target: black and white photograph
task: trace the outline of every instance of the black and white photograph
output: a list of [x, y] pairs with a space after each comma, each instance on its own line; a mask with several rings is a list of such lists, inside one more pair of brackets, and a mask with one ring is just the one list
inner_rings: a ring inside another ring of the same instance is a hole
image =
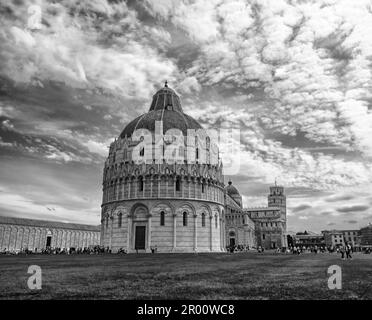
[[239, 312], [238, 300], [372, 300], [372, 0], [0, 0], [0, 300], [94, 300], [137, 301], [129, 310], [140, 318], [181, 318], [185, 315], [198, 319], [209, 316], [232, 318]]

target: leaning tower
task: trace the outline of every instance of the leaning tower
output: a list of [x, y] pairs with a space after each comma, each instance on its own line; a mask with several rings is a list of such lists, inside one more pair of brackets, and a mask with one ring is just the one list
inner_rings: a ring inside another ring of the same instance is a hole
[[282, 229], [283, 236], [282, 243], [286, 246], [287, 242], [286, 235], [286, 197], [284, 193], [284, 187], [282, 186], [278, 186], [276, 182], [275, 181], [275, 185], [270, 187], [270, 193], [268, 196], [268, 207], [275, 207], [280, 208], [281, 215]]

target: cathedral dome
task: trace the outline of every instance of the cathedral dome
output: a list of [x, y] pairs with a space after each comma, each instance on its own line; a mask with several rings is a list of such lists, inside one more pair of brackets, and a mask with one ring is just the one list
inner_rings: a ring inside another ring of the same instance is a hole
[[193, 129], [195, 130], [203, 128], [197, 121], [190, 116], [184, 114], [181, 106], [180, 99], [173, 89], [169, 88], [166, 81], [164, 88], [162, 88], [154, 94], [150, 108], [148, 113], [143, 114], [132, 121], [125, 127], [120, 136], [122, 138], [127, 137], [131, 137], [133, 133], [136, 129], [146, 129], [151, 132], [155, 132], [155, 121], [162, 121], [163, 125], [163, 131], [164, 135], [169, 129], [178, 129], [182, 131], [183, 135], [187, 135], [187, 129]]
[[229, 185], [225, 187], [225, 189], [230, 196], [239, 195], [240, 197], [240, 194], [236, 187], [233, 186], [231, 181], [229, 181], [228, 184]]

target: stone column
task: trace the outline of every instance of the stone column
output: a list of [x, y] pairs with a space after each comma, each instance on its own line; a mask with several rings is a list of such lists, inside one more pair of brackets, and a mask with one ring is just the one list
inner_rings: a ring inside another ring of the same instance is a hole
[[150, 196], [152, 199], [153, 195], [153, 176], [151, 176], [151, 180], [149, 181], [151, 181], [151, 185]]
[[166, 179], [166, 192], [165, 196], [167, 199], [168, 195], [168, 189], [169, 181], [169, 177], [167, 174]]
[[177, 176], [173, 176], [172, 178], [173, 186], [173, 196], [176, 197], [176, 186]]
[[146, 176], [143, 176], [142, 180], [143, 184], [142, 197], [145, 198], [145, 192], [147, 183], [145, 182], [147, 181]]
[[23, 244], [24, 234], [25, 231], [24, 228], [21, 228], [21, 235], [20, 248], [23, 248]]
[[36, 245], [36, 240], [37, 232], [37, 228], [33, 228], [34, 230], [33, 245], [32, 249], [34, 250], [37, 246]]
[[2, 252], [3, 248], [3, 242], [5, 235], [5, 227], [1, 227], [1, 231], [0, 235], [1, 234], [0, 239], [1, 243], [0, 241], [0, 249]]
[[198, 179], [194, 178], [194, 198], [197, 199], [198, 198], [196, 184], [197, 186], [197, 180]]
[[130, 177], [128, 180], [128, 199], [132, 198], [131, 197], [131, 190], [132, 180]]
[[[111, 223], [110, 232], [109, 247], [111, 250], [112, 248], [112, 242], [113, 234], [114, 220], [114, 216], [112, 216], [114, 215], [110, 216]], [[84, 235], [83, 236], [84, 238]]]
[[151, 249], [151, 231], [152, 215], [150, 214], [148, 214], [148, 230], [147, 245], [147, 249], [146, 251]]
[[172, 251], [175, 251], [176, 249], [176, 245], [177, 229], [177, 215], [175, 212], [173, 215], [173, 246]]
[[133, 216], [129, 215], [127, 217], [127, 251], [128, 253], [131, 248], [130, 245], [131, 235], [132, 221], [132, 217]]
[[14, 249], [16, 249], [17, 242], [18, 238], [18, 229], [16, 226], [15, 231], [15, 236]]
[[189, 175], [187, 179], [188, 185], [188, 198], [192, 197], [191, 196], [190, 191], [191, 179]]
[[220, 218], [220, 250], [223, 251], [223, 245], [222, 241], [223, 235], [223, 231], [224, 229], [222, 225], [222, 218]]
[[197, 214], [195, 214], [193, 215], [194, 219], [194, 252], [197, 252]]
[[160, 198], [160, 194], [161, 182], [161, 177], [159, 174], [158, 179], [158, 198]]
[[134, 181], [134, 188], [135, 192], [134, 194], [134, 198], [138, 198], [138, 182], [139, 180], [137, 176], [136, 179]]
[[213, 251], [213, 226], [212, 228], [213, 222], [213, 215], [211, 215], [209, 216], [210, 224], [209, 222], [210, 228], [210, 233], [209, 237], [210, 243], [210, 251]]

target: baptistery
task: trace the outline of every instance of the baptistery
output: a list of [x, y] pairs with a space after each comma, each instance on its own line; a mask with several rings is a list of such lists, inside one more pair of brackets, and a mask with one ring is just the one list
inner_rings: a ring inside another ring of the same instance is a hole
[[183, 112], [179, 95], [166, 85], [155, 93], [148, 112], [129, 122], [115, 141], [111, 143], [103, 174], [103, 199], [101, 209], [101, 245], [115, 252], [119, 250], [130, 252], [219, 252], [225, 250], [224, 199], [225, 195], [222, 166], [216, 141], [196, 120]]

